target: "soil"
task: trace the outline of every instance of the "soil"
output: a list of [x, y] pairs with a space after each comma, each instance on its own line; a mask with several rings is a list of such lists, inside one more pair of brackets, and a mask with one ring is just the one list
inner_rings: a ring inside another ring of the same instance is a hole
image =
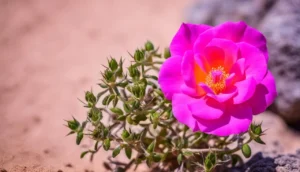
[[110, 55], [118, 58], [122, 56], [128, 58], [127, 51], [134, 51], [137, 46], [142, 46], [145, 41], [151, 39], [156, 45], [167, 46], [176, 31], [183, 20], [184, 7], [190, 2], [179, 0], [154, 0], [150, 1], [132, 0], [128, 1], [106, 0], [53, 0], [49, 1], [33, 0], [0, 0], [0, 92], [0, 171], [44, 172], [53, 171], [91, 172], [104, 171], [102, 164], [109, 154], [105, 152], [100, 152], [94, 157], [94, 162], [90, 163], [88, 158], [80, 159], [80, 153], [86, 148], [76, 146], [74, 136], [66, 137], [68, 130], [64, 125], [64, 119], [70, 119], [72, 115], [79, 119], [84, 119], [86, 112], [77, 98], [83, 98], [85, 89], [97, 88], [96, 84], [100, 76], [100, 71]]

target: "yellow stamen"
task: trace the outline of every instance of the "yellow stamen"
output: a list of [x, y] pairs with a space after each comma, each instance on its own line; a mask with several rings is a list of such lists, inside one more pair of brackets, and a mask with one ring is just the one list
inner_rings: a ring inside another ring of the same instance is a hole
[[216, 68], [212, 68], [208, 75], [206, 76], [205, 83], [217, 94], [221, 92], [226, 86], [225, 80], [228, 78], [229, 74], [225, 72], [224, 67], [220, 66]]

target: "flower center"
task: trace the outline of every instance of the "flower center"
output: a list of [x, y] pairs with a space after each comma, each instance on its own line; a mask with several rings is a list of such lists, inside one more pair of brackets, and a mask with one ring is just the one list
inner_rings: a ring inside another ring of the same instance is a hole
[[205, 79], [205, 83], [217, 94], [221, 92], [225, 87], [226, 86], [225, 81], [229, 74], [225, 72], [224, 67], [220, 66], [216, 68], [212, 68], [208, 75], [207, 75]]

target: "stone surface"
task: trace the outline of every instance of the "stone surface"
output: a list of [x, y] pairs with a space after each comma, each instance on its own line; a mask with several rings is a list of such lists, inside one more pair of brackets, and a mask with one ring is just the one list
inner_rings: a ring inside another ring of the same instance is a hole
[[261, 31], [263, 31], [268, 41], [268, 46], [270, 57], [269, 65], [272, 72], [276, 79], [278, 94], [273, 111], [279, 113], [289, 123], [300, 123], [300, 38], [300, 1], [281, 0], [274, 6], [261, 22], [260, 27]]
[[227, 0], [225, 4], [223, 0], [198, 0], [189, 9], [187, 17], [190, 22], [197, 23], [203, 23], [216, 25], [226, 21], [237, 21], [244, 20], [250, 25], [262, 31], [265, 35], [268, 41], [268, 47], [270, 55], [269, 61], [270, 69], [275, 76], [278, 93], [278, 97], [270, 110], [282, 116], [287, 123], [294, 125], [300, 123], [300, 42], [300, 0]]
[[250, 160], [241, 167], [239, 167], [229, 170], [231, 172], [299, 172], [300, 170], [300, 154], [298, 150], [297, 152], [293, 154], [289, 154], [273, 156], [274, 157], [267, 155], [269, 154], [259, 153], [255, 154]]

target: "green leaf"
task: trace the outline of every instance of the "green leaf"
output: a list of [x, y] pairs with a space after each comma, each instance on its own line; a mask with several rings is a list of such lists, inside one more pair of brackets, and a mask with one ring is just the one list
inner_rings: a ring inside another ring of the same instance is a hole
[[158, 79], [158, 77], [153, 75], [146, 75], [145, 78], [149, 78], [153, 79], [157, 81]]
[[121, 121], [125, 121], [126, 117], [126, 116], [121, 115], [123, 116], [119, 116], [118, 115], [117, 120]]
[[216, 156], [215, 154], [210, 152], [206, 157], [204, 163], [205, 169], [206, 171], [210, 171], [215, 167], [216, 163]]
[[131, 111], [130, 105], [129, 105], [126, 103], [124, 103], [123, 106], [123, 108], [126, 113], [130, 113]]
[[245, 157], [248, 158], [251, 156], [251, 149], [249, 145], [248, 144], [244, 144], [242, 147], [242, 152]]
[[239, 155], [235, 154], [231, 155], [232, 162], [232, 166], [235, 167], [236, 166], [238, 162], [242, 162], [243, 161], [241, 157]]
[[99, 141], [97, 141], [94, 146], [94, 147], [95, 152], [98, 148], [98, 145]]
[[118, 115], [123, 115], [124, 114], [122, 110], [120, 108], [114, 107], [116, 108], [112, 108], [109, 110]]
[[182, 161], [183, 155], [181, 152], [177, 157], [177, 161], [179, 165], [180, 165]]
[[114, 158], [120, 153], [121, 149], [121, 147], [119, 146], [115, 148], [112, 153], [112, 157]]
[[105, 151], [109, 150], [110, 146], [110, 140], [108, 138], [104, 140], [103, 145], [104, 150], [107, 150]]
[[132, 152], [132, 148], [128, 146], [126, 146], [125, 149], [125, 153], [128, 159], [131, 159]]
[[66, 136], [72, 135], [73, 134], [77, 132], [73, 131], [70, 131]]
[[81, 140], [82, 140], [84, 135], [83, 132], [79, 132], [77, 135], [76, 139], [76, 143], [78, 146], [81, 142]]
[[160, 162], [161, 160], [161, 155], [156, 153], [154, 154], [153, 155], [153, 161], [156, 162]]
[[113, 99], [113, 107], [116, 107], [117, 103], [118, 103], [119, 99], [120, 98], [116, 97]]
[[256, 142], [260, 144], [265, 144], [265, 142], [260, 139], [262, 138], [259, 137], [257, 137], [253, 140]]
[[146, 161], [146, 162], [147, 165], [150, 169], [153, 162], [152, 158], [148, 157]]
[[193, 156], [193, 153], [189, 151], [185, 151], [184, 150], [183, 155], [188, 158], [191, 156]]
[[156, 140], [152, 140], [154, 141], [147, 147], [147, 151], [148, 153], [152, 153], [154, 150], [156, 144]]
[[81, 153], [80, 158], [84, 158], [85, 155], [91, 151], [85, 151]]
[[108, 86], [107, 85], [103, 83], [99, 83], [98, 85], [102, 88], [108, 88]]
[[107, 102], [110, 95], [107, 95], [107, 97], [106, 95], [102, 101], [102, 105], [107, 105]]
[[124, 129], [121, 135], [121, 136], [123, 140], [129, 137], [130, 135], [128, 131]]

